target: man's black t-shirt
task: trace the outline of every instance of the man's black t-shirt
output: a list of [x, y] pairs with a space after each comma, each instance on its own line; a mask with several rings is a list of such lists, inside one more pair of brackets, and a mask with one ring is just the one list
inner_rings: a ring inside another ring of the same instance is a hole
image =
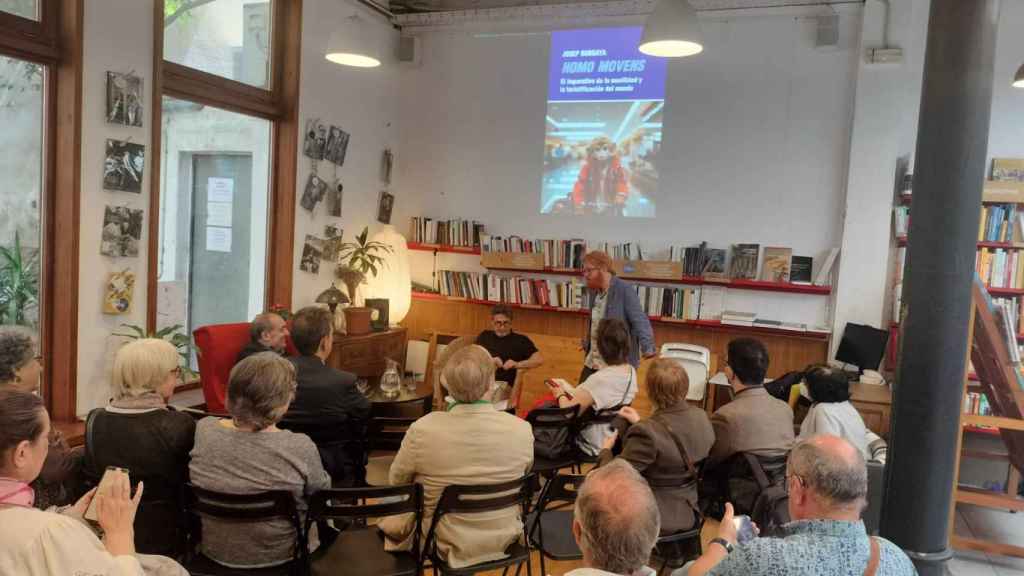
[[[528, 360], [538, 350], [532, 341], [526, 336], [513, 332], [504, 337], [498, 337], [493, 330], [487, 330], [480, 333], [475, 342], [488, 350], [492, 357], [500, 358], [503, 363], [509, 359], [517, 362]], [[498, 368], [495, 374], [495, 381], [506, 381], [510, 387], [515, 383], [516, 369], [506, 370]]]

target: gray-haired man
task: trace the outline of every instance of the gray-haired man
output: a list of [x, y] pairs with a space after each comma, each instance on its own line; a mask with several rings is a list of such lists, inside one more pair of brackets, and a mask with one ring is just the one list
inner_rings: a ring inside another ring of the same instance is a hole
[[601, 576], [610, 575], [633, 576], [646, 576], [655, 574], [646, 564], [658, 537], [660, 526], [660, 517], [656, 501], [647, 483], [631, 465], [622, 460], [614, 460], [609, 464], [597, 469], [589, 474], [578, 492], [574, 510], [573, 533], [583, 555], [583, 567], [568, 572], [565, 576]]
[[743, 544], [737, 544], [731, 503], [727, 505], [718, 534], [703, 554], [689, 569], [688, 576], [719, 575], [756, 576], [807, 576], [824, 574], [846, 576], [907, 576], [917, 574], [909, 558], [896, 546], [882, 538], [869, 538], [860, 517], [867, 495], [867, 471], [861, 452], [844, 439], [829, 435], [819, 435], [798, 443], [790, 453], [786, 476], [791, 522], [782, 527], [783, 538], [755, 538]]
[[278, 314], [271, 312], [266, 312], [256, 315], [251, 324], [250, 331], [251, 341], [240, 351], [236, 359], [236, 364], [248, 357], [263, 352], [270, 351], [284, 355], [286, 348], [286, 343], [289, 332], [286, 321]]

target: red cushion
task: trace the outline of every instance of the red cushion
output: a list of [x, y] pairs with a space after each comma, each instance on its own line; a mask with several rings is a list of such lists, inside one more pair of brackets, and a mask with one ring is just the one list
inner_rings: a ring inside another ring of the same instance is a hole
[[250, 340], [250, 322], [204, 326], [195, 330], [193, 334], [195, 343], [198, 349], [198, 358], [200, 377], [206, 404], [206, 412], [226, 413], [225, 398], [229, 375], [241, 350]]

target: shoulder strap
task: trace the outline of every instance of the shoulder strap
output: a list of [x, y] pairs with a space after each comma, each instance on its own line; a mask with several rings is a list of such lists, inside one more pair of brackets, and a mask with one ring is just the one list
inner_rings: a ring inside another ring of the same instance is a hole
[[743, 455], [747, 461], [753, 475], [761, 490], [768, 488], [771, 484], [760, 462], [756, 456], [748, 452], [744, 452]]
[[873, 537], [869, 537], [870, 547], [870, 556], [868, 565], [864, 573], [865, 576], [875, 576], [880, 560], [880, 547], [877, 539]]
[[654, 418], [648, 419], [661, 427], [673, 441], [689, 472], [694, 479], [697, 479], [697, 473], [680, 439], [676, 435], [669, 424]]

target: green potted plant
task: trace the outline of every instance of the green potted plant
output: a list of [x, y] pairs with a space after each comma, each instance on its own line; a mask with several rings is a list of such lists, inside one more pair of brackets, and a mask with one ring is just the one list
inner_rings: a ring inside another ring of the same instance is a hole
[[368, 227], [363, 230], [356, 238], [354, 242], [343, 243], [339, 250], [340, 263], [335, 270], [335, 275], [346, 287], [351, 305], [344, 310], [348, 334], [364, 334], [371, 332], [372, 309], [356, 305], [359, 286], [366, 281], [367, 277], [375, 277], [386, 264], [381, 254], [389, 254], [394, 250], [388, 245], [380, 242], [368, 241]]
[[0, 324], [9, 324], [26, 325], [30, 323], [25, 312], [37, 303], [39, 274], [38, 259], [38, 250], [31, 250], [27, 258], [20, 243], [20, 236], [16, 231], [13, 247], [0, 246]]

